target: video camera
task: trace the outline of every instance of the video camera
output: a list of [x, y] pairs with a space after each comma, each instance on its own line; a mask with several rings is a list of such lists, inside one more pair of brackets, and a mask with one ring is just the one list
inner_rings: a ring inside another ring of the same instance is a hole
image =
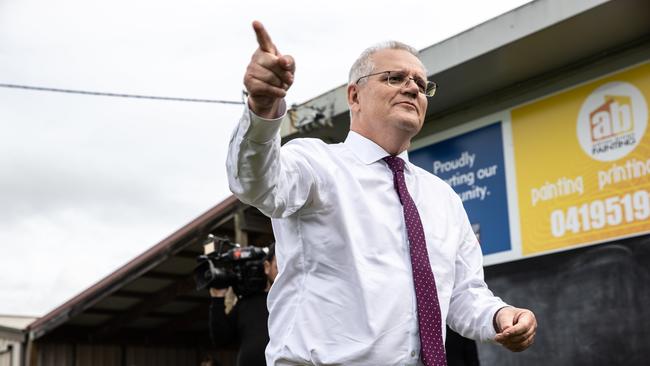
[[264, 261], [268, 250], [253, 246], [242, 247], [226, 238], [220, 238], [209, 235], [204, 245], [213, 244], [214, 251], [197, 257], [198, 264], [194, 270], [194, 275], [196, 283], [196, 289], [199, 291], [207, 287], [216, 288], [226, 288], [231, 286], [236, 294], [241, 297], [264, 291], [267, 284], [267, 279], [264, 269]]

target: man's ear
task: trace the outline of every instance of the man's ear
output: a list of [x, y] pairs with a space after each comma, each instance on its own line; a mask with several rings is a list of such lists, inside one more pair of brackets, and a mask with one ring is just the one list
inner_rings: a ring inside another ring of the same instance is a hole
[[350, 110], [355, 111], [359, 104], [359, 86], [356, 84], [352, 84], [348, 86], [347, 91], [347, 99]]

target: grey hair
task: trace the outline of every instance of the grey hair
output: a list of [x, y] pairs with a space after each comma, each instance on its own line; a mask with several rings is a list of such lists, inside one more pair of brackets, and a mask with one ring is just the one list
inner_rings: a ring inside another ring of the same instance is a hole
[[419, 52], [413, 47], [398, 41], [386, 41], [369, 47], [363, 51], [359, 57], [353, 64], [349, 72], [349, 76], [348, 85], [352, 85], [360, 78], [373, 72], [374, 70], [374, 64], [371, 56], [377, 52], [386, 49], [403, 50], [410, 53], [419, 59]]

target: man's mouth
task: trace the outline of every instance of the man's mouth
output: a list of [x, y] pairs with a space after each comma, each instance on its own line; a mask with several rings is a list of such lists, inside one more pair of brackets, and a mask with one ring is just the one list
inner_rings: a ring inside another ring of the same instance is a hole
[[418, 110], [416, 106], [414, 106], [416, 105], [410, 102], [399, 102], [398, 105], [405, 105], [410, 107], [417, 111]]

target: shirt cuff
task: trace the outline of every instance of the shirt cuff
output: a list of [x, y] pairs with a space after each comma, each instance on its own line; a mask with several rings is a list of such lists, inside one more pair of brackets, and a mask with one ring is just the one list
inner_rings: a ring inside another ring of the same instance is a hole
[[272, 119], [263, 118], [257, 115], [247, 106], [250, 119], [250, 125], [245, 135], [248, 140], [258, 143], [265, 143], [274, 139], [280, 129], [282, 121], [287, 114], [286, 103], [283, 98], [278, 111], [279, 117]]
[[490, 313], [492, 314], [492, 318], [489, 326], [484, 327], [481, 336], [481, 341], [496, 344], [498, 343], [494, 339], [498, 333], [496, 330], [496, 315], [498, 312], [500, 310], [507, 307], [513, 307], [505, 303], [501, 302], [501, 304], [495, 305]]

